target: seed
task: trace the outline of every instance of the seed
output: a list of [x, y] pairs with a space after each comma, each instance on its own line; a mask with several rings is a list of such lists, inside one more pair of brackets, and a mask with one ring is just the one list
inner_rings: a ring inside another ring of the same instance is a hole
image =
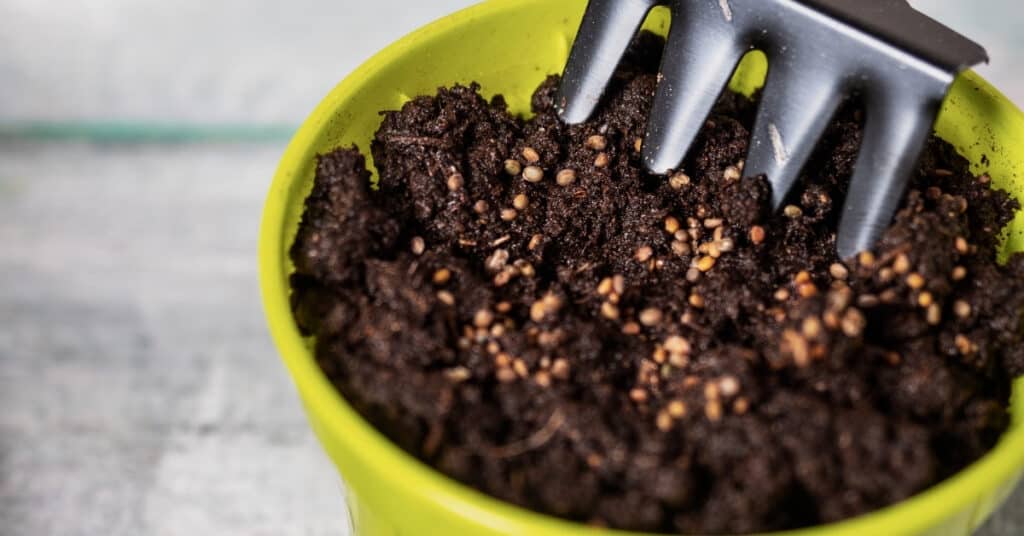
[[497, 287], [501, 287], [507, 285], [511, 280], [513, 276], [513, 270], [503, 270], [495, 275], [493, 280], [493, 284]]
[[514, 266], [519, 270], [520, 274], [527, 278], [533, 278], [536, 274], [535, 269], [531, 263], [522, 259], [520, 259], [515, 261]]
[[875, 263], [876, 259], [874, 255], [871, 251], [863, 251], [858, 255], [858, 259], [859, 263], [862, 267], [869, 268], [873, 267]]
[[647, 391], [641, 388], [637, 387], [630, 390], [629, 396], [632, 401], [639, 404], [645, 403], [648, 399]]
[[666, 408], [670, 416], [676, 419], [683, 418], [686, 414], [686, 407], [685, 403], [679, 400], [673, 400], [668, 404]]
[[722, 415], [722, 406], [720, 402], [716, 401], [713, 401], [708, 403], [705, 407], [705, 414], [708, 419], [713, 422], [716, 422], [720, 420]]
[[703, 297], [698, 294], [694, 293], [689, 296], [688, 301], [691, 306], [698, 309], [703, 309], [705, 306], [705, 301]]
[[654, 308], [646, 308], [640, 312], [639, 317], [640, 323], [646, 326], [654, 326], [660, 323], [662, 319], [662, 313], [660, 309]]
[[709, 256], [705, 256], [700, 258], [697, 262], [697, 268], [702, 272], [707, 272], [711, 270], [714, 266], [716, 262], [714, 258]]
[[653, 253], [653, 249], [648, 246], [641, 246], [636, 250], [635, 254], [635, 258], [637, 261], [642, 263], [648, 261], [652, 257]]
[[652, 354], [652, 358], [656, 364], [662, 364], [667, 361], [668, 353], [663, 346], [658, 345]]
[[623, 294], [625, 291], [625, 278], [621, 275], [614, 275], [612, 278], [613, 285], [612, 286], [614, 292], [619, 295]]
[[517, 379], [517, 375], [512, 369], [508, 368], [499, 368], [496, 373], [497, 380], [501, 383], [511, 383]]
[[612, 285], [613, 283], [611, 278], [603, 278], [596, 289], [599, 295], [606, 296], [612, 292]]
[[601, 307], [601, 315], [610, 320], [615, 320], [619, 318], [619, 311], [617, 307], [613, 304], [609, 302], [604, 302]]
[[858, 306], [865, 308], [873, 308], [879, 306], [880, 300], [877, 296], [870, 294], [859, 295], [857, 302]]
[[741, 173], [738, 167], [734, 166], [727, 166], [723, 173], [723, 178], [727, 181], [733, 181], [737, 180], [741, 178]]
[[841, 326], [843, 333], [852, 338], [859, 337], [863, 332], [866, 326], [866, 320], [863, 314], [858, 309], [852, 308], [847, 310], [841, 321]]
[[957, 237], [955, 240], [955, 248], [958, 253], [962, 255], [966, 255], [969, 251], [969, 245], [966, 239], [962, 237]]
[[500, 216], [503, 221], [511, 221], [515, 220], [518, 215], [518, 213], [515, 209], [511, 208], [501, 209]]
[[454, 192], [459, 191], [463, 187], [464, 183], [464, 176], [460, 173], [454, 173], [447, 178], [447, 187], [449, 191]]
[[568, 360], [564, 358], [556, 358], [551, 366], [551, 374], [556, 378], [562, 380], [566, 380], [569, 378], [570, 370], [570, 366]]
[[676, 240], [671, 243], [671, 248], [674, 254], [680, 256], [684, 256], [692, 254], [692, 249], [689, 244]]
[[664, 348], [669, 352], [675, 354], [689, 354], [691, 350], [690, 342], [678, 335], [674, 335], [667, 338], [664, 343]]
[[539, 322], [543, 320], [546, 314], [546, 309], [542, 301], [537, 301], [531, 304], [530, 311], [530, 315], [531, 319], [535, 322]]
[[822, 328], [820, 320], [816, 317], [811, 316], [804, 319], [802, 323], [802, 332], [804, 336], [810, 339], [815, 339], [821, 334]]
[[680, 228], [680, 223], [677, 218], [670, 216], [664, 220], [664, 228], [667, 233], [673, 234], [677, 232]]
[[636, 335], [640, 333], [641, 329], [640, 324], [631, 321], [624, 324], [622, 329], [622, 333], [626, 335]]
[[536, 163], [540, 160], [540, 156], [536, 150], [531, 147], [523, 147], [521, 155], [530, 163]]
[[892, 366], [898, 366], [902, 360], [902, 356], [897, 352], [887, 352], [885, 357], [888, 363]]
[[470, 378], [472, 373], [466, 367], [458, 366], [451, 369], [446, 370], [444, 374], [450, 380], [457, 382], [462, 382]]
[[605, 137], [601, 135], [593, 135], [588, 137], [585, 143], [586, 147], [598, 151], [603, 151], [607, 146], [607, 141]]
[[478, 214], [484, 214], [489, 209], [489, 205], [486, 201], [482, 200], [478, 200], [473, 206], [473, 210]]
[[723, 238], [720, 242], [718, 246], [719, 250], [724, 253], [730, 252], [734, 250], [735, 246], [735, 241], [731, 238]]
[[961, 318], [969, 318], [972, 312], [972, 308], [968, 302], [961, 300], [957, 300], [954, 304], [953, 308], [956, 315]]
[[807, 283], [811, 281], [811, 277], [809, 272], [805, 270], [800, 270], [794, 277], [794, 283], [799, 284]]
[[523, 172], [523, 176], [525, 181], [532, 183], [537, 183], [543, 180], [544, 174], [543, 170], [539, 167], [535, 166], [527, 166]]
[[528, 197], [524, 194], [520, 193], [514, 197], [513, 202], [513, 207], [517, 210], [523, 210], [527, 208], [528, 204]]
[[544, 387], [549, 387], [551, 384], [551, 376], [549, 372], [543, 371], [538, 371], [534, 376], [534, 380], [539, 386]]
[[937, 304], [932, 303], [927, 309], [926, 314], [926, 320], [928, 324], [934, 326], [938, 325], [941, 321], [942, 314], [941, 307]]
[[713, 233], [713, 239], [716, 241], [722, 241], [724, 236], [724, 227], [720, 226], [715, 226]]
[[693, 283], [697, 282], [700, 279], [701, 273], [696, 267], [691, 267], [693, 268], [689, 268], [685, 276], [687, 281]]
[[737, 378], [733, 376], [725, 376], [718, 381], [718, 386], [722, 395], [726, 397], [731, 397], [737, 395], [740, 389], [740, 384]]
[[817, 287], [812, 283], [804, 283], [797, 286], [797, 291], [800, 296], [804, 298], [809, 298], [817, 295], [818, 291]]
[[576, 180], [576, 172], [571, 169], [562, 169], [556, 176], [556, 183], [560, 186], [567, 186], [573, 184]]
[[504, 162], [504, 170], [508, 175], [515, 176], [522, 172], [522, 166], [517, 160], [513, 159], [509, 159]]
[[529, 370], [525, 362], [521, 359], [516, 358], [513, 362], [513, 369], [520, 377], [524, 378], [528, 376]]
[[638, 153], [641, 152], [643, 145], [643, 139], [639, 137], [635, 139], [634, 144], [634, 151]]
[[918, 297], [918, 305], [922, 307], [928, 307], [932, 305], [934, 301], [933, 295], [929, 292], [925, 291], [920, 293]]
[[485, 261], [485, 269], [490, 272], [493, 273], [499, 272], [505, 268], [509, 257], [509, 253], [507, 250], [498, 248]]
[[802, 336], [792, 329], [785, 329], [782, 335], [782, 347], [783, 353], [788, 353], [792, 357], [794, 364], [801, 368], [806, 366], [810, 363], [808, 343]]
[[837, 280], [846, 280], [849, 275], [849, 271], [843, 264], [839, 263], [833, 263], [829, 268], [830, 275]]
[[609, 158], [608, 153], [602, 152], [597, 155], [594, 161], [594, 166], [598, 168], [603, 168], [609, 165]]
[[787, 300], [792, 296], [789, 290], [784, 288], [780, 288], [775, 292], [773, 296], [776, 301], [782, 302]]
[[455, 300], [454, 295], [450, 292], [446, 290], [442, 290], [437, 293], [438, 300], [447, 305], [451, 306], [455, 304]]
[[531, 237], [527, 247], [531, 251], [535, 250], [540, 244], [543, 238], [541, 234], [536, 234]]
[[686, 354], [677, 353], [673, 353], [669, 355], [669, 362], [672, 367], [681, 368], [686, 367], [689, 361]]
[[967, 269], [962, 266], [956, 266], [953, 270], [951, 276], [954, 281], [960, 281], [966, 278], [967, 274]]
[[432, 279], [434, 284], [438, 285], [442, 285], [446, 283], [450, 280], [451, 276], [451, 271], [446, 268], [442, 268], [434, 272]]
[[883, 267], [878, 272], [878, 280], [882, 283], [888, 283], [896, 278], [896, 273], [894, 269], [889, 267]]
[[905, 254], [899, 254], [894, 261], [892, 268], [895, 273], [901, 275], [905, 274], [909, 272], [911, 268], [911, 263], [908, 256]]
[[721, 218], [706, 218], [703, 223], [704, 227], [708, 229], [717, 229], [721, 227], [724, 223]]
[[760, 244], [764, 241], [766, 233], [764, 228], [758, 225], [755, 225], [750, 228], [749, 237], [752, 243], [756, 245]]
[[476, 327], [484, 328], [489, 326], [493, 323], [494, 317], [490, 310], [486, 309], [480, 309], [475, 313], [473, 322]]
[[656, 421], [656, 426], [659, 430], [663, 432], [667, 432], [672, 429], [673, 425], [672, 419], [670, 415], [667, 411], [662, 411], [657, 414]]
[[799, 218], [802, 214], [802, 209], [795, 205], [787, 205], [783, 211], [785, 216], [792, 219]]
[[932, 174], [937, 177], [946, 177], [953, 176], [953, 172], [946, 169], [938, 168], [933, 170]]
[[412, 238], [411, 243], [411, 249], [414, 255], [420, 255], [424, 253], [425, 249], [425, 242], [423, 238], [417, 236]]
[[739, 415], [744, 415], [749, 409], [749, 402], [746, 398], [740, 397], [734, 401], [733, 406], [733, 412]]
[[974, 349], [974, 345], [966, 336], [962, 334], [958, 334], [954, 339], [955, 345], [960, 353], [964, 355], [968, 355], [972, 353]]
[[924, 287], [925, 283], [925, 279], [918, 273], [914, 272], [907, 276], [906, 281], [907, 285], [911, 288], [916, 290]]
[[675, 190], [679, 190], [686, 186], [690, 184], [691, 178], [685, 173], [680, 172], [673, 175], [669, 178], [669, 184], [671, 188]]

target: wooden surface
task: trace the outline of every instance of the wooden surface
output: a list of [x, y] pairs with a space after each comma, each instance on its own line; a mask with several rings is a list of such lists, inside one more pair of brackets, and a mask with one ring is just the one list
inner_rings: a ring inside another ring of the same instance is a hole
[[[256, 279], [256, 235], [262, 202], [285, 139], [259, 144], [210, 143], [105, 145], [0, 139], [0, 535], [188, 535], [197, 534], [336, 535], [349, 533], [341, 483], [309, 431], [290, 380], [271, 345], [264, 326]], [[184, 0], [178, 3], [118, 0], [48, 9], [36, 0], [0, 0], [0, 123], [26, 119], [227, 122], [246, 124], [297, 123], [343, 74], [382, 45], [419, 24], [470, 2], [381, 0], [369, 2], [303, 0], [292, 3]], [[982, 533], [986, 536], [1016, 536], [1024, 533], [1024, 493], [1019, 492]], [[956, 9], [943, 0], [921, 0], [937, 9]], [[1024, 86], [1002, 85], [1023, 96]], [[1020, 39], [1007, 33], [1000, 42]]]

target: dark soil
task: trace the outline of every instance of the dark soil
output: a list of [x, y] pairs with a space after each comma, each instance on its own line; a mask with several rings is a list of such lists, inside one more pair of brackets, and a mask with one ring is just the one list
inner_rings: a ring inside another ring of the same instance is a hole
[[647, 38], [633, 53], [594, 120], [572, 128], [559, 122], [552, 102], [558, 80], [552, 77], [534, 93], [532, 120], [510, 116], [500, 96], [487, 103], [473, 87], [454, 86], [387, 113], [371, 147], [381, 181], [375, 190], [356, 147], [322, 155], [294, 248], [293, 307], [301, 330], [316, 337], [316, 357], [349, 402], [402, 448], [461, 482], [526, 508], [592, 524], [638, 530], [695, 533], [735, 533], [801, 527], [839, 520], [895, 503], [953, 474], [988, 451], [1007, 426], [1011, 378], [1024, 372], [1021, 312], [1024, 305], [1024, 256], [1015, 255], [1002, 267], [995, 261], [999, 233], [1019, 205], [969, 172], [968, 163], [943, 141], [931, 140], [895, 221], [875, 250], [843, 265], [835, 255], [835, 228], [862, 132], [855, 107], [843, 109], [821, 143], [784, 212], [772, 214], [766, 180], [741, 173], [756, 103], [735, 95], [724, 96], [680, 172], [668, 179], [643, 172], [637, 151], [656, 84], [657, 42]]

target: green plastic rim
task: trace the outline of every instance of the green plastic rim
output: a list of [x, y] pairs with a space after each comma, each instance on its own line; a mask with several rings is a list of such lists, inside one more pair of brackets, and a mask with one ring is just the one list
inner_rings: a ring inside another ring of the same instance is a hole
[[[479, 81], [485, 94], [504, 93], [513, 112], [526, 113], [531, 92], [545, 75], [561, 71], [586, 0], [493, 0], [445, 17], [392, 44], [354, 71], [325, 98], [294, 136], [277, 170], [266, 202], [260, 232], [259, 260], [261, 292], [270, 332], [299, 392], [315, 432], [348, 485], [357, 531], [361, 534], [398, 534], [398, 527], [421, 527], [424, 533], [445, 534], [541, 535], [636, 534], [595, 528], [535, 513], [494, 499], [446, 477], [398, 448], [364, 419], [338, 393], [315, 362], [309, 342], [301, 336], [290, 311], [288, 277], [293, 269], [287, 253], [295, 234], [305, 196], [311, 188], [315, 155], [352, 142], [365, 149], [380, 120], [377, 110], [394, 109], [411, 96], [433, 92], [438, 86]], [[1012, 406], [1014, 424], [990, 453], [961, 472], [918, 495], [887, 508], [840, 523], [776, 533], [772, 536], [963, 535], [971, 533], [1009, 494], [1024, 469], [1024, 381], [1016, 381]], [[972, 72], [958, 79], [936, 125], [937, 133], [973, 162], [975, 172], [990, 172], [994, 184], [1024, 199], [1024, 115], [998, 91]], [[764, 81], [764, 56], [750, 55], [731, 84], [734, 90], [748, 92]], [[1007, 229], [1007, 250], [1024, 250], [1024, 210]], [[669, 25], [665, 11], [655, 11], [645, 26], [663, 33]]]

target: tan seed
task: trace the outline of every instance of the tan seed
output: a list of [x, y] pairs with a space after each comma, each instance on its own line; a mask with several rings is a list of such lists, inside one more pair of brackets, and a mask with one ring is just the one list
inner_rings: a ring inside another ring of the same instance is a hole
[[822, 328], [820, 320], [816, 317], [811, 316], [804, 319], [802, 323], [802, 334], [809, 339], [815, 339], [821, 334]]
[[664, 343], [664, 348], [669, 352], [675, 354], [689, 354], [691, 350], [690, 342], [678, 335], [674, 335], [667, 338]]
[[720, 420], [722, 416], [722, 404], [718, 401], [710, 401], [705, 407], [705, 414], [708, 419], [713, 422], [716, 422]]
[[607, 146], [607, 140], [604, 136], [596, 134], [588, 137], [585, 143], [586, 147], [593, 150], [599, 151], [603, 151]]
[[866, 326], [866, 320], [863, 314], [858, 309], [850, 308], [844, 315], [841, 321], [841, 327], [844, 334], [852, 338], [859, 337], [863, 332]]
[[522, 172], [522, 166], [517, 160], [513, 159], [509, 159], [504, 162], [504, 169], [506, 173], [511, 176], [515, 176]]
[[598, 168], [604, 168], [608, 166], [609, 162], [609, 158], [608, 153], [602, 152], [597, 155], [594, 161], [594, 166]]
[[810, 362], [810, 355], [808, 344], [805, 338], [792, 329], [785, 329], [782, 335], [782, 347], [783, 353], [788, 353], [792, 358], [794, 363], [799, 367], [806, 367]]
[[962, 237], [957, 237], [955, 241], [955, 248], [957, 252], [961, 255], [966, 255], [969, 251], [969, 245], [966, 239]]
[[953, 309], [955, 314], [959, 317], [965, 319], [971, 316], [972, 308], [970, 304], [963, 300], [957, 300], [954, 304]]
[[725, 376], [718, 381], [718, 386], [722, 396], [728, 397], [732, 397], [739, 393], [740, 385], [738, 379], [733, 376]]
[[622, 329], [622, 333], [630, 336], [639, 334], [641, 331], [641, 326], [636, 322], [631, 321], [624, 324]]
[[741, 173], [738, 167], [734, 166], [727, 166], [723, 173], [723, 178], [727, 181], [733, 181], [737, 180], [741, 178]]
[[531, 165], [526, 167], [523, 173], [524, 180], [531, 183], [538, 183], [543, 180], [544, 176], [544, 171], [540, 167]]
[[668, 404], [666, 408], [670, 416], [676, 419], [679, 419], [686, 416], [686, 406], [684, 402], [679, 400], [673, 400]]
[[954, 339], [955, 345], [960, 353], [964, 355], [968, 355], [973, 353], [974, 345], [966, 336], [962, 334], [958, 334]]
[[513, 207], [517, 210], [525, 210], [529, 204], [528, 197], [524, 194], [520, 193], [514, 197], [513, 202]]
[[471, 372], [465, 367], [459, 366], [446, 370], [444, 374], [447, 378], [455, 382], [462, 382], [468, 380], [471, 376]]
[[538, 371], [534, 376], [534, 380], [536, 384], [542, 387], [549, 387], [551, 384], [551, 374], [546, 371]]
[[667, 233], [673, 234], [677, 232], [680, 228], [680, 223], [678, 219], [672, 216], [668, 216], [664, 221], [664, 228]]
[[929, 292], [925, 291], [920, 293], [918, 297], [918, 305], [922, 307], [928, 307], [932, 305], [934, 301], [933, 295]]
[[506, 266], [509, 259], [509, 252], [505, 249], [498, 248], [485, 260], [485, 268], [488, 272], [495, 273], [503, 270]]
[[667, 432], [671, 430], [673, 426], [672, 418], [667, 411], [662, 411], [657, 414], [655, 425], [658, 429], [663, 432]]
[[411, 243], [411, 250], [413, 254], [418, 256], [423, 254], [425, 250], [425, 242], [423, 238], [417, 236], [412, 238]]
[[656, 346], [654, 351], [652, 354], [652, 358], [656, 364], [662, 364], [666, 362], [668, 357], [668, 353], [663, 346], [658, 345], [660, 346]]
[[911, 267], [911, 263], [909, 257], [905, 254], [899, 254], [896, 258], [893, 263], [892, 270], [897, 274], [902, 275], [906, 274], [910, 271]]
[[671, 243], [671, 248], [674, 254], [681, 256], [686, 256], [692, 254], [692, 248], [688, 243], [676, 240]]
[[544, 305], [542, 301], [537, 301], [531, 304], [530, 311], [530, 315], [531, 319], [535, 322], [539, 322], [543, 320], [547, 313], [547, 310]]
[[686, 186], [690, 184], [691, 178], [685, 173], [680, 172], [672, 175], [669, 179], [669, 184], [671, 188], [675, 190], [679, 190]]
[[906, 282], [909, 287], [916, 290], [925, 287], [925, 279], [918, 273], [915, 272], [908, 275], [906, 279]]
[[802, 214], [802, 209], [795, 205], [787, 205], [783, 211], [785, 216], [792, 219], [799, 218]]
[[541, 234], [536, 234], [531, 237], [527, 247], [531, 251], [532, 251], [539, 247], [543, 238]]
[[497, 380], [501, 383], [509, 383], [513, 382], [517, 379], [517, 375], [512, 369], [508, 368], [499, 368], [496, 373]]
[[705, 301], [703, 297], [699, 294], [693, 293], [688, 297], [688, 303], [693, 307], [699, 309], [703, 309], [705, 306]]
[[432, 279], [433, 283], [437, 285], [442, 285], [447, 283], [450, 279], [452, 274], [450, 270], [446, 268], [442, 268], [434, 272]]
[[895, 279], [896, 273], [894, 269], [889, 267], [883, 267], [878, 272], [878, 280], [882, 283], [888, 283]]
[[941, 323], [942, 314], [941, 307], [937, 304], [932, 303], [927, 309], [926, 314], [926, 320], [929, 325], [935, 326]]
[[696, 267], [690, 267], [687, 271], [685, 276], [687, 281], [693, 283], [697, 282], [701, 276], [701, 272]]
[[489, 204], [484, 200], [480, 200], [475, 202], [473, 206], [473, 210], [478, 214], [482, 214], [486, 213], [489, 208]]
[[954, 281], [960, 281], [966, 278], [967, 274], [967, 269], [962, 266], [956, 266], [953, 270], [951, 276]]
[[522, 378], [526, 378], [529, 374], [529, 370], [525, 362], [521, 359], [516, 358], [513, 362], [513, 370]]
[[501, 287], [506, 285], [512, 280], [514, 272], [511, 270], [503, 270], [495, 275], [493, 280], [493, 284], [497, 287]]
[[473, 321], [475, 326], [481, 328], [489, 327], [493, 323], [494, 317], [493, 313], [487, 309], [482, 309], [477, 311], [474, 315], [474, 319]]
[[726, 253], [733, 251], [735, 247], [735, 243], [733, 239], [727, 237], [722, 239], [719, 243], [718, 247], [721, 252]]
[[618, 307], [613, 304], [609, 302], [604, 302], [601, 307], [601, 315], [610, 320], [615, 320], [619, 318], [619, 311]]
[[744, 415], [749, 409], [749, 402], [746, 398], [740, 397], [735, 400], [733, 404], [733, 412], [738, 415]]
[[597, 291], [599, 295], [605, 296], [611, 293], [612, 289], [613, 283], [611, 278], [603, 278], [600, 282], [597, 288]]
[[536, 150], [531, 147], [524, 147], [521, 154], [526, 161], [530, 163], [536, 163], [540, 161], [540, 155]]
[[686, 367], [689, 362], [688, 358], [686, 354], [678, 353], [669, 354], [669, 363], [672, 367], [681, 368]]
[[862, 267], [869, 268], [873, 267], [876, 261], [874, 254], [870, 251], [863, 251], [858, 255], [858, 259], [859, 263]]
[[648, 399], [647, 391], [641, 388], [637, 387], [630, 390], [629, 396], [632, 401], [639, 404], [645, 403]]
[[503, 221], [512, 221], [516, 219], [519, 213], [513, 208], [501, 209], [500, 216]]
[[789, 290], [785, 288], [780, 288], [775, 292], [773, 296], [776, 301], [782, 302], [787, 300], [792, 296]]
[[556, 183], [560, 186], [567, 186], [573, 184], [576, 180], [577, 176], [575, 171], [571, 169], [562, 169], [556, 176]]
[[804, 298], [809, 298], [818, 295], [818, 288], [812, 283], [804, 283], [797, 286], [797, 291], [800, 296]]
[[653, 249], [648, 246], [641, 246], [636, 250], [635, 255], [635, 259], [639, 262], [643, 263], [648, 261], [652, 257], [653, 253]]
[[556, 358], [551, 365], [551, 374], [556, 378], [562, 380], [566, 380], [569, 378], [570, 370], [570, 366], [568, 360], [564, 358]]
[[846, 280], [849, 275], [849, 271], [843, 264], [839, 263], [833, 263], [829, 268], [830, 275], [837, 280]]
[[642, 149], [643, 145], [643, 139], [638, 137], [634, 141], [634, 151], [638, 153], [640, 153]]
[[697, 268], [702, 272], [707, 272], [711, 270], [714, 266], [716, 262], [714, 258], [709, 256], [705, 256], [700, 258], [697, 262]]
[[444, 290], [437, 292], [437, 299], [448, 306], [452, 306], [455, 304], [455, 300], [454, 296], [451, 292]]
[[622, 295], [625, 291], [625, 278], [621, 275], [614, 275], [612, 278], [612, 286], [614, 294]]
[[662, 312], [656, 308], [646, 308], [640, 312], [639, 317], [640, 323], [646, 326], [654, 326], [659, 324], [662, 319]]
[[811, 277], [809, 272], [805, 270], [800, 270], [794, 277], [794, 283], [799, 284], [807, 283], [811, 281]]
[[766, 235], [764, 228], [758, 225], [756, 225], [751, 227], [749, 234], [750, 239], [753, 244], [758, 245], [762, 243], [765, 239]]
[[447, 178], [447, 187], [449, 191], [454, 192], [458, 191], [463, 188], [464, 182], [464, 176], [460, 173], [454, 173]]
[[706, 218], [703, 223], [704, 227], [708, 229], [716, 229], [716, 230], [722, 226], [724, 222], [722, 218]]

